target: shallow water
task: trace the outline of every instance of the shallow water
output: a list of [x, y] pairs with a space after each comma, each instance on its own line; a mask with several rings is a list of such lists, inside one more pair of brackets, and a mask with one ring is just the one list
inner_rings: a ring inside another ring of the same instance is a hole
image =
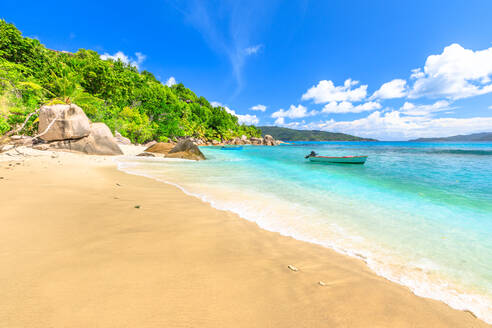
[[[157, 158], [125, 159], [120, 162], [120, 168], [127, 172], [144, 175], [178, 185], [187, 192], [203, 199], [218, 208], [232, 211], [266, 229], [332, 248], [343, 253], [361, 258], [377, 273], [391, 280], [409, 287], [418, 295], [439, 299], [458, 309], [468, 309], [487, 322], [492, 322], [492, 143], [424, 143], [402, 142], [311, 142], [273, 147], [247, 146], [238, 151], [209, 147], [201, 148], [209, 160], [199, 162], [161, 159]], [[370, 155], [365, 165], [336, 165], [311, 163], [303, 157], [312, 150], [327, 156]]]

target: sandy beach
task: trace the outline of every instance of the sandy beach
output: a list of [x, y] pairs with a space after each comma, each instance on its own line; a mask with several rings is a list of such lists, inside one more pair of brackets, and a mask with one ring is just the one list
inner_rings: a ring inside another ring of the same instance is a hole
[[[468, 312], [453, 309], [441, 302], [416, 296], [407, 289], [378, 276], [369, 270], [362, 261], [347, 257], [328, 249], [263, 230], [231, 213], [217, 210], [198, 199], [186, 195], [176, 187], [118, 171], [113, 157], [91, 156], [49, 151], [36, 153], [32, 156], [2, 156], [0, 163], [1, 224], [0, 237], [0, 326], [12, 328], [23, 327], [331, 327], [485, 327], [489, 326]], [[290, 270], [289, 265], [299, 270]]]

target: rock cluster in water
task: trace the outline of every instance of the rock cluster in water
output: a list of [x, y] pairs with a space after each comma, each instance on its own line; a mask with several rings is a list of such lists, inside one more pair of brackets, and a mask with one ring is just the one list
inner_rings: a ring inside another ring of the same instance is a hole
[[198, 145], [208, 146], [233, 145], [256, 145], [271, 146], [275, 146], [281, 144], [282, 142], [274, 139], [271, 135], [265, 135], [264, 137], [260, 138], [253, 137], [249, 138], [247, 136], [243, 135], [241, 138], [237, 137], [233, 139], [220, 141], [216, 140], [205, 140], [198, 138], [185, 138], [190, 140]]
[[191, 139], [180, 140], [177, 144], [167, 143], [157, 143], [147, 148], [144, 153], [138, 155], [141, 156], [149, 156], [143, 154], [148, 154], [150, 153], [163, 155], [168, 158], [177, 158], [193, 160], [205, 160], [206, 158], [195, 143]]

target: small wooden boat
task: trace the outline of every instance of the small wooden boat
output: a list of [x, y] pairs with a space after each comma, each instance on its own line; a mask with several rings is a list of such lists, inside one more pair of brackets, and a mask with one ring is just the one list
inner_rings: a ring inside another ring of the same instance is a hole
[[221, 149], [224, 150], [241, 150], [244, 148], [241, 146], [222, 146]]
[[310, 152], [312, 153], [308, 155], [305, 158], [310, 160], [312, 162], [322, 163], [345, 164], [364, 164], [366, 161], [368, 156], [343, 156], [339, 157], [325, 156], [320, 156], [314, 152]]

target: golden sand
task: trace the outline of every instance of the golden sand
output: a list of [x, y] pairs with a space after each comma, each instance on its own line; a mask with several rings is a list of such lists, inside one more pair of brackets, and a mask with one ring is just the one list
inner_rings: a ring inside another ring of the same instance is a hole
[[375, 275], [361, 262], [327, 249], [263, 230], [231, 213], [217, 210], [169, 185], [119, 172], [110, 158], [59, 153], [54, 159], [49, 156], [17, 158], [0, 163], [0, 286], [0, 327], [58, 328], [125, 327], [139, 328], [154, 327], [487, 327], [485, 323], [466, 312], [453, 309], [441, 302], [417, 297], [407, 289]]

